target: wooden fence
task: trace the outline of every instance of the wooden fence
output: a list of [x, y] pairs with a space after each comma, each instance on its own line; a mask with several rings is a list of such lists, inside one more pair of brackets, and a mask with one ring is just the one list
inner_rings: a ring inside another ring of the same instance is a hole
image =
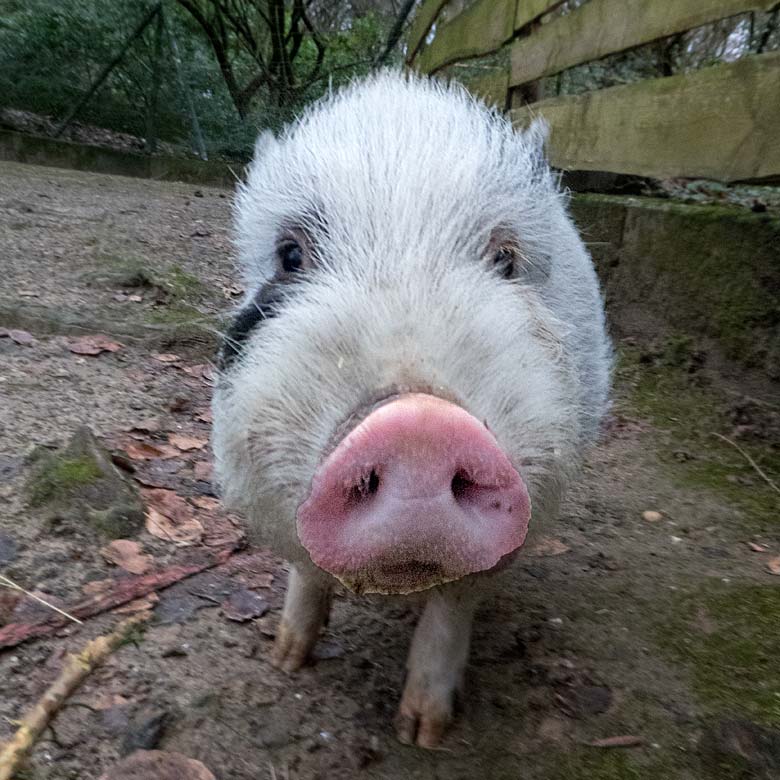
[[654, 177], [703, 177], [726, 181], [780, 181], [780, 52], [750, 55], [729, 63], [708, 66], [694, 72], [601, 89], [582, 94], [535, 100], [540, 79], [741, 13], [777, 10], [780, 0], [590, 0], [565, 14], [558, 13], [564, 0], [473, 0], [461, 12], [447, 15], [448, 0], [423, 0], [413, 21], [407, 43], [407, 65], [431, 75], [489, 54], [509, 65], [484, 69], [482, 76], [463, 79], [470, 90], [509, 111], [515, 125], [524, 126], [535, 116], [544, 116], [551, 126], [550, 157], [554, 166], [567, 170], [600, 171]]

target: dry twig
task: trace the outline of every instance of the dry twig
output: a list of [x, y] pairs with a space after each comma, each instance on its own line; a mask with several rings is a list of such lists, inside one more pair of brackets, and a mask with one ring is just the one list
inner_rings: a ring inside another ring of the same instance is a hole
[[[198, 556], [194, 556], [190, 564], [178, 564], [158, 572], [117, 580], [114, 589], [105, 594], [100, 594], [86, 599], [70, 608], [70, 614], [81, 619], [88, 618], [122, 605], [155, 591], [161, 590], [181, 580], [205, 570], [225, 563], [236, 549], [235, 544], [224, 548], [216, 548]], [[64, 619], [56, 616], [53, 619], [32, 624], [22, 623], [12, 623], [0, 628], [0, 648], [15, 646], [32, 638], [52, 633], [66, 624]]]
[[70, 620], [78, 624], [82, 624], [82, 621], [33, 593], [25, 589], [4, 575], [0, 575], [0, 586], [8, 588], [22, 593], [30, 598], [55, 611]]
[[23, 717], [15, 734], [0, 750], [0, 780], [10, 780], [43, 731], [68, 698], [94, 669], [105, 661], [107, 657], [123, 643], [130, 631], [142, 621], [148, 619], [148, 614], [142, 613], [122, 621], [111, 634], [99, 637], [89, 642], [79, 654], [71, 654], [67, 657], [62, 670], [57, 678], [28, 713]]
[[773, 490], [780, 495], [780, 489], [766, 473], [762, 470], [751, 456], [739, 445], [721, 434], [713, 432], [714, 436], [724, 441], [736, 449], [748, 462], [759, 475], [769, 486]]

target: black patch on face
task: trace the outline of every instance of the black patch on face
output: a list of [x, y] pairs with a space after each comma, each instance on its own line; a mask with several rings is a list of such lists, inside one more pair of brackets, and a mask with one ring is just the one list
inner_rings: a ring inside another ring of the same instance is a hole
[[251, 302], [236, 314], [224, 337], [218, 359], [218, 368], [222, 371], [227, 370], [242, 353], [244, 344], [254, 329], [261, 323], [276, 316], [291, 283], [276, 280], [267, 283], [260, 288]]

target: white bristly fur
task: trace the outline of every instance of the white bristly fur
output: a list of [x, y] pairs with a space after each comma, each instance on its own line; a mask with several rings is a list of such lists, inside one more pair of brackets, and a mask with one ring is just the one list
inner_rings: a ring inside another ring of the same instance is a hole
[[[220, 378], [215, 398], [214, 446], [218, 475], [228, 503], [242, 510], [260, 537], [294, 561], [308, 562], [295, 533], [296, 508], [306, 497], [314, 471], [336, 427], [377, 390], [404, 384], [441, 387], [487, 424], [526, 480], [533, 504], [533, 527], [555, 512], [563, 488], [596, 431], [607, 401], [610, 356], [597, 280], [589, 257], [566, 212], [566, 202], [542, 156], [546, 129], [538, 124], [522, 134], [458, 87], [384, 71], [315, 104], [277, 140], [265, 133], [258, 141], [255, 159], [236, 202], [237, 241], [246, 274], [248, 299], [275, 273], [275, 245], [284, 227], [304, 226], [318, 250], [318, 266], [291, 294], [281, 313], [252, 332], [240, 360]], [[514, 235], [534, 273], [508, 282], [491, 270], [484, 256], [491, 233], [497, 229]]]
[[[296, 534], [296, 510], [307, 496], [316, 467], [347, 419], [378, 394], [404, 388], [428, 388], [458, 402], [489, 427], [526, 482], [532, 501], [532, 532], [555, 513], [563, 490], [596, 432], [607, 402], [610, 356], [598, 286], [590, 258], [566, 213], [565, 200], [543, 158], [545, 128], [538, 124], [522, 134], [459, 88], [384, 71], [314, 105], [276, 141], [269, 133], [258, 139], [255, 159], [236, 202], [237, 241], [246, 274], [248, 307], [262, 285], [278, 274], [277, 243], [291, 227], [305, 231], [317, 260], [291, 288], [276, 316], [257, 325], [244, 344], [241, 356], [220, 376], [214, 399], [214, 448], [218, 475], [227, 503], [243, 511], [258, 538], [271, 544], [294, 564], [279, 626], [272, 660], [283, 669], [294, 670], [304, 662], [328, 613], [330, 579], [314, 567]], [[409, 672], [395, 725], [400, 740], [434, 747], [443, 735], [466, 664], [471, 617], [488, 578], [475, 575], [430, 591], [407, 661]], [[496, 236], [516, 246], [521, 265], [515, 277], [507, 281], [491, 265], [489, 245], [496, 249]]]

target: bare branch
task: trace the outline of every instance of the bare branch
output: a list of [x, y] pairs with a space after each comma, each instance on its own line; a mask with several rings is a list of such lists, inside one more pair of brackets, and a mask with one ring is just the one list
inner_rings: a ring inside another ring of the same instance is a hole
[[384, 48], [380, 54], [375, 60], [374, 65], [378, 67], [386, 64], [389, 58], [399, 41], [403, 32], [404, 27], [411, 12], [415, 5], [415, 0], [405, 0], [404, 4], [399, 12], [389, 33], [387, 41]]

